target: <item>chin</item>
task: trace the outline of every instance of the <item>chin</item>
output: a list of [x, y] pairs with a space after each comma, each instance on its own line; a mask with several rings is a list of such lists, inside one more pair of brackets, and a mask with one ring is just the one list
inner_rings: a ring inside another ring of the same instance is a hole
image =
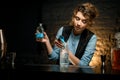
[[81, 31], [74, 31], [74, 34], [80, 34]]

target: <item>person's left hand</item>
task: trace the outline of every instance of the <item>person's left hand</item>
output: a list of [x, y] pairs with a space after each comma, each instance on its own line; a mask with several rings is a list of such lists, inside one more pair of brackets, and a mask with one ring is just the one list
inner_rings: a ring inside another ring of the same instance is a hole
[[64, 46], [60, 40], [56, 39], [55, 40], [54, 42], [57, 47], [62, 48]]

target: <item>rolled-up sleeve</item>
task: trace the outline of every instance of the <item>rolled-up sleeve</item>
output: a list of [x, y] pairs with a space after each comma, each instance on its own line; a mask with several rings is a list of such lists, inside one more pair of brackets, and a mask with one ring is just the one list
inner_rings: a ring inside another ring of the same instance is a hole
[[51, 54], [50, 54], [48, 58], [54, 60], [60, 59], [59, 58], [60, 48], [59, 48], [56, 46], [54, 46], [54, 47]]
[[84, 54], [81, 58], [79, 64], [80, 65], [87, 65], [88, 67], [90, 60], [91, 62], [91, 60], [96, 49], [96, 45], [97, 39], [96, 35], [93, 35], [89, 41], [84, 53]]
[[[55, 44], [54, 46], [51, 54], [49, 55], [48, 56], [49, 59], [55, 60], [59, 59], [60, 52], [60, 48], [58, 48]], [[58, 31], [56, 37], [57, 40], [62, 33], [63, 29], [63, 28], [62, 26]]]

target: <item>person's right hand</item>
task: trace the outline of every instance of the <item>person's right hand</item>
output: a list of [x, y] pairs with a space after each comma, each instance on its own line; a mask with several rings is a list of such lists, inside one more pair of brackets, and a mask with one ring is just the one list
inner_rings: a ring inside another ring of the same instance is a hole
[[[45, 42], [49, 41], [49, 39], [46, 33], [47, 32], [42, 33], [44, 34], [44, 37], [42, 38], [36, 38], [37, 43], [38, 42], [40, 42], [47, 43]], [[35, 32], [35, 34], [36, 34], [36, 33]]]

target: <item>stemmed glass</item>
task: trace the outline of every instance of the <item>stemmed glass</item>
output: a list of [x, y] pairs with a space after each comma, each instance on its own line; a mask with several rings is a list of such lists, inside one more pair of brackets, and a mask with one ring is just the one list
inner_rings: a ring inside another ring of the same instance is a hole
[[101, 55], [101, 58], [102, 66], [105, 66], [106, 55]]
[[16, 52], [9, 52], [8, 54], [7, 52], [6, 61], [6, 62], [9, 66], [10, 68], [10, 65], [13, 69], [15, 66], [14, 67], [15, 64]]
[[104, 75], [105, 71], [105, 67], [106, 55], [102, 55], [104, 54], [100, 55], [101, 57], [102, 66], [101, 64], [101, 70]]

